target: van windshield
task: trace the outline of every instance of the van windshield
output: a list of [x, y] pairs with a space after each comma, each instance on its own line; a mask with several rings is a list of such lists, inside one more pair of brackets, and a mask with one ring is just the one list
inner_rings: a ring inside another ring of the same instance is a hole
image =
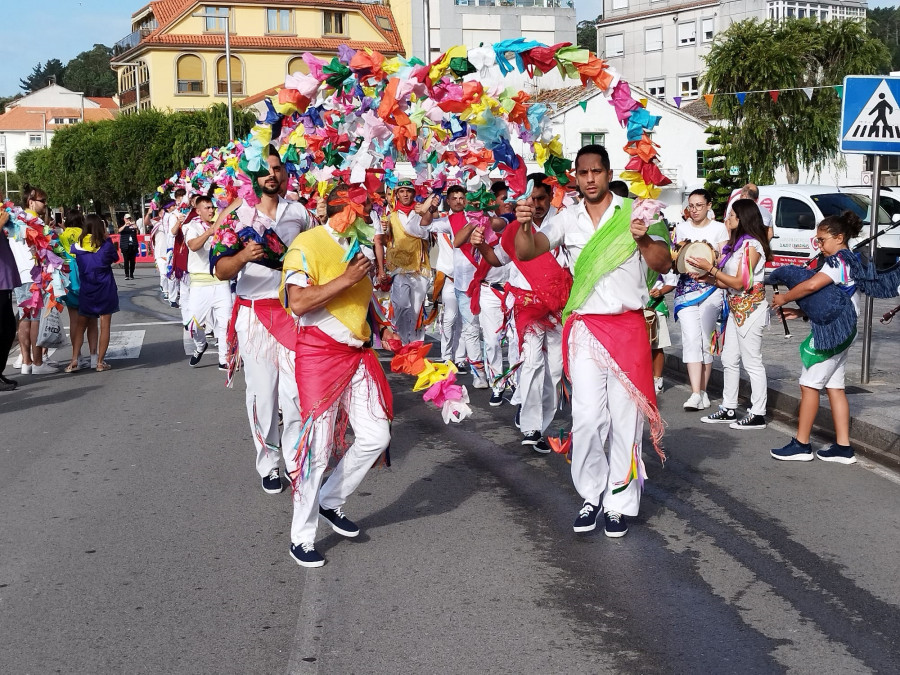
[[[822, 193], [824, 194], [813, 195], [812, 199], [816, 204], [825, 217], [842, 214], [845, 210], [850, 210], [856, 213], [867, 225], [870, 221], [870, 212], [871, 198], [866, 196], [848, 193]], [[891, 224], [890, 215], [880, 206], [879, 211], [879, 224]]]

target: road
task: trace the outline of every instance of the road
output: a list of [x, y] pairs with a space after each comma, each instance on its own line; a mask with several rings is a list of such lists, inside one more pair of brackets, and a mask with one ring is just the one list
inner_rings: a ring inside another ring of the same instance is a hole
[[900, 655], [900, 584], [897, 556], [900, 539], [900, 479], [873, 464], [776, 463], [767, 451], [788, 442], [790, 430], [777, 424], [757, 433], [703, 425], [680, 409], [687, 390], [675, 386], [661, 396], [670, 461], [662, 469], [652, 452], [644, 454], [650, 476], [640, 514], [624, 539], [574, 535], [570, 526], [580, 506], [562, 456], [540, 456], [519, 445], [510, 405], [489, 409], [484, 391], [473, 391], [474, 417], [449, 427], [412, 392], [409, 376], [391, 376], [396, 406], [391, 468], [374, 469], [345, 508], [364, 532], [353, 542], [318, 529], [325, 567], [306, 571], [288, 557], [289, 495], [264, 495], [255, 474], [241, 378], [227, 391], [211, 351], [197, 369], [188, 368], [175, 312], [160, 302], [150, 270], [139, 270], [137, 282], [120, 282], [123, 311], [114, 317], [114, 332], [135, 358], [113, 360], [111, 372], [19, 378], [20, 390], [0, 397], [0, 673], [828, 673], [897, 672]]

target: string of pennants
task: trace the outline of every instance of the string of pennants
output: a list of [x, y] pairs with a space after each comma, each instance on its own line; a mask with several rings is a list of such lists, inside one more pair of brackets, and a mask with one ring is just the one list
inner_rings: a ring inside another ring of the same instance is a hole
[[[731, 92], [704, 94], [703, 97], [708, 106], [711, 110], [714, 99], [718, 96], [735, 96], [742, 107], [748, 94], [755, 94], [768, 93], [773, 102], [777, 103], [780, 94], [789, 91], [803, 91], [809, 100], [811, 101], [815, 90], [820, 89], [830, 89], [835, 91], [839, 99], [843, 99], [843, 85], [821, 85], [823, 86], [804, 87], [758, 90], [752, 90], [740, 92]], [[677, 96], [672, 98], [677, 108], [681, 107], [682, 97]]]

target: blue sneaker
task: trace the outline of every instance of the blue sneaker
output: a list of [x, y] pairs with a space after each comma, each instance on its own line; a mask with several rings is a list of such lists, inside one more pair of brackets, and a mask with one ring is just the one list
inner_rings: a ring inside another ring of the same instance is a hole
[[574, 532], [579, 533], [593, 531], [596, 527], [596, 522], [600, 512], [599, 505], [595, 506], [585, 501], [573, 525]]
[[810, 444], [804, 444], [797, 441], [795, 437], [785, 447], [771, 450], [770, 453], [773, 458], [784, 461], [811, 461], [815, 458]]
[[302, 543], [297, 545], [292, 545], [290, 549], [290, 556], [301, 566], [311, 568], [322, 567], [325, 563], [323, 556], [316, 551], [313, 543]]
[[823, 461], [834, 462], [844, 464], [853, 464], [857, 462], [853, 449], [849, 446], [842, 446], [835, 443], [828, 448], [816, 452], [816, 456]]

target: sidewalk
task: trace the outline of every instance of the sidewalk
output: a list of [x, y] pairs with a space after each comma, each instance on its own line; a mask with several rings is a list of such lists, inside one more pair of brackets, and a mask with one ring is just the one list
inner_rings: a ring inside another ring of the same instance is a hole
[[[870, 383], [860, 384], [862, 353], [862, 317], [860, 317], [860, 336], [851, 348], [847, 364], [846, 392], [849, 401], [851, 417], [850, 436], [854, 448], [863, 455], [893, 467], [900, 467], [900, 315], [889, 325], [882, 325], [879, 320], [883, 314], [900, 303], [897, 298], [883, 300], [875, 299], [870, 367]], [[808, 336], [809, 325], [797, 320], [787, 322], [794, 337], [786, 340], [780, 319], [773, 317], [765, 332], [763, 355], [768, 377], [768, 416], [795, 425], [800, 393], [798, 381], [800, 371], [799, 344]], [[681, 360], [681, 338], [679, 326], [669, 316], [668, 323], [673, 347], [666, 349], [666, 377], [687, 383], [687, 372]], [[823, 392], [813, 432], [827, 439], [833, 438], [833, 425], [827, 397]], [[709, 392], [714, 406], [720, 402], [722, 389], [722, 371], [720, 359], [715, 359]], [[749, 400], [749, 383], [742, 369], [740, 391], [742, 404]]]

